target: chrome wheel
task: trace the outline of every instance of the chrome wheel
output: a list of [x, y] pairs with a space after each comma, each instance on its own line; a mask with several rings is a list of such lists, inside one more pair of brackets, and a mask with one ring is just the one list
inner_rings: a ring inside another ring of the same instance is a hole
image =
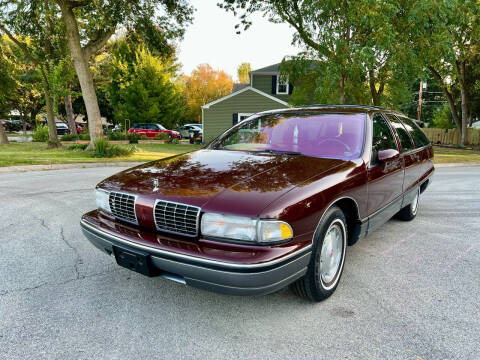
[[343, 259], [345, 236], [345, 224], [339, 219], [332, 222], [325, 235], [322, 246], [320, 257], [320, 274], [321, 280], [326, 288], [329, 288], [335, 284], [334, 280], [339, 271]]
[[419, 196], [419, 192], [418, 190], [415, 196], [415, 197], [410, 205], [410, 208], [412, 215], [416, 215], [418, 208]]

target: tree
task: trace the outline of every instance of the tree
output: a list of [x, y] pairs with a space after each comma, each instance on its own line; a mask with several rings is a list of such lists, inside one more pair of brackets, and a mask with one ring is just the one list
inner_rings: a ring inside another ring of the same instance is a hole
[[245, 84], [250, 82], [249, 74], [252, 70], [251, 68], [251, 64], [247, 62], [244, 62], [240, 64], [237, 69], [237, 74], [239, 83], [243, 83]]
[[[10, 62], [8, 60], [5, 54], [4, 47], [0, 45], [0, 118], [5, 114], [10, 111], [10, 107], [6, 99], [6, 95], [9, 94], [14, 85], [11, 74], [12, 71]], [[0, 144], [9, 144], [8, 138], [5, 132], [4, 126], [0, 122]]]
[[3, 65], [10, 69], [8, 77], [11, 83], [9, 91], [4, 93], [4, 101], [9, 104], [9, 108], [17, 110], [20, 114], [20, 118], [23, 124], [24, 134], [26, 130], [27, 121], [34, 119], [39, 112], [44, 108], [45, 104], [43, 93], [43, 85], [41, 75], [35, 66], [29, 62], [22, 50], [15, 45], [7, 36], [0, 37], [0, 46], [3, 50], [5, 60]]
[[64, 71], [66, 52], [65, 33], [64, 28], [58, 20], [58, 13], [52, 1], [28, 1], [19, 0], [15, 1], [0, 2], [0, 29], [18, 48], [22, 52], [25, 59], [38, 70], [42, 81], [46, 107], [49, 130], [49, 147], [57, 147], [61, 145], [57, 136], [54, 113], [55, 107], [55, 98], [64, 86]]
[[[469, 78], [468, 67], [473, 63], [480, 44], [480, 4], [474, 0], [427, 0], [429, 1], [416, 2], [411, 11], [410, 17], [415, 25], [410, 29], [409, 34], [415, 49], [442, 89], [446, 98], [454, 121], [461, 134], [461, 145], [466, 144], [467, 126], [469, 121], [470, 93], [468, 86]], [[455, 93], [458, 89], [460, 96], [460, 101], [456, 100]], [[461, 109], [460, 114], [457, 108]], [[456, 106], [459, 101], [460, 106]]]
[[198, 121], [201, 114], [201, 106], [231, 93], [233, 86], [233, 82], [232, 77], [221, 70], [215, 70], [208, 64], [199, 64], [195, 70], [193, 70], [190, 76], [185, 76], [184, 85], [184, 90], [188, 109], [187, 118], [191, 121]]
[[[364, 94], [368, 94], [370, 104], [379, 105], [384, 101], [384, 95], [388, 86], [399, 87], [398, 74], [411, 75], [410, 67], [397, 68], [396, 63], [399, 57], [403, 63], [411, 60], [409, 48], [403, 46], [404, 28], [408, 22], [401, 1], [374, 1], [368, 0], [346, 1], [272, 0], [224, 0], [219, 6], [238, 15], [246, 31], [251, 24], [248, 16], [255, 12], [261, 12], [273, 23], [285, 22], [292, 26], [295, 30], [293, 42], [304, 47], [305, 51], [298, 56], [288, 59], [304, 64], [309, 61], [318, 62], [316, 74], [321, 76], [314, 79], [317, 98], [344, 103], [360, 103], [365, 98]], [[408, 80], [402, 83], [408, 85]]]
[[90, 58], [105, 46], [107, 42], [119, 27], [135, 24], [138, 29], [148, 32], [152, 38], [152, 32], [163, 39], [171, 39], [183, 36], [185, 25], [191, 22], [193, 10], [185, 0], [176, 1], [166, 0], [133, 0], [121, 0], [113, 1], [101, 0], [97, 1], [89, 0], [55, 0], [61, 10], [62, 18], [66, 27], [68, 44], [79, 81], [89, 121], [89, 128], [91, 140], [89, 147], [93, 149], [93, 142], [103, 136], [101, 117], [92, 74], [89, 65]]
[[[182, 120], [184, 110], [181, 89], [176, 73], [178, 66], [171, 60], [167, 60], [154, 56], [142, 44], [134, 48], [126, 47], [130, 50], [125, 53], [117, 50], [112, 57], [111, 81], [107, 86], [107, 91], [113, 110], [115, 120], [121, 123], [127, 119], [132, 123], [160, 123], [168, 128], [172, 128]], [[134, 57], [132, 60], [132, 52]]]

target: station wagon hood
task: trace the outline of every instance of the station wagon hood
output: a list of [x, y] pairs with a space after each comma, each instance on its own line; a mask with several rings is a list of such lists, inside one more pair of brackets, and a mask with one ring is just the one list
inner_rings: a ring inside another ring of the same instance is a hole
[[161, 199], [198, 206], [205, 210], [254, 216], [266, 206], [289, 190], [330, 169], [350, 162], [341, 160], [292, 155], [266, 155], [237, 151], [213, 150], [200, 150], [194, 152], [163, 159], [138, 166], [115, 175], [103, 181], [99, 186], [111, 191], [118, 191], [139, 195], [144, 203], [154, 202], [155, 199]]

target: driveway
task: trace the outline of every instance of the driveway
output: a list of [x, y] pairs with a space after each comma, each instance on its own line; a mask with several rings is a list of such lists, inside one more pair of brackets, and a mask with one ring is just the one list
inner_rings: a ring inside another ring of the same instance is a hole
[[225, 359], [349, 359], [353, 358], [422, 359], [480, 359], [480, 193], [479, 189], [480, 167], [441, 168], [437, 171], [431, 187], [422, 195], [419, 216], [411, 223], [391, 220], [379, 230], [348, 249], [344, 273], [336, 293], [324, 303], [312, 304], [298, 298], [288, 289], [262, 297], [232, 297], [205, 292], [160, 278], [147, 278], [116, 266], [113, 259], [93, 248], [80, 233], [79, 220], [82, 213], [95, 207], [92, 188], [98, 181], [122, 169], [112, 167], [0, 174], [0, 359], [174, 359], [178, 358]]

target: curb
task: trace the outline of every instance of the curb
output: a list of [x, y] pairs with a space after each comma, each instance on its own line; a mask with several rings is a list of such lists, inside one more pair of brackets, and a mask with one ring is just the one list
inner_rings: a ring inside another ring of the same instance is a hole
[[462, 163], [444, 163], [434, 164], [435, 168], [440, 168], [459, 167], [467, 167], [480, 166], [480, 162], [464, 162]]
[[133, 167], [141, 164], [144, 162], [98, 162], [94, 163], [81, 163], [59, 164], [32, 165], [22, 165], [16, 166], [0, 167], [0, 173], [15, 173], [19, 172], [40, 171], [51, 170], [74, 169], [90, 168], [111, 167]]

